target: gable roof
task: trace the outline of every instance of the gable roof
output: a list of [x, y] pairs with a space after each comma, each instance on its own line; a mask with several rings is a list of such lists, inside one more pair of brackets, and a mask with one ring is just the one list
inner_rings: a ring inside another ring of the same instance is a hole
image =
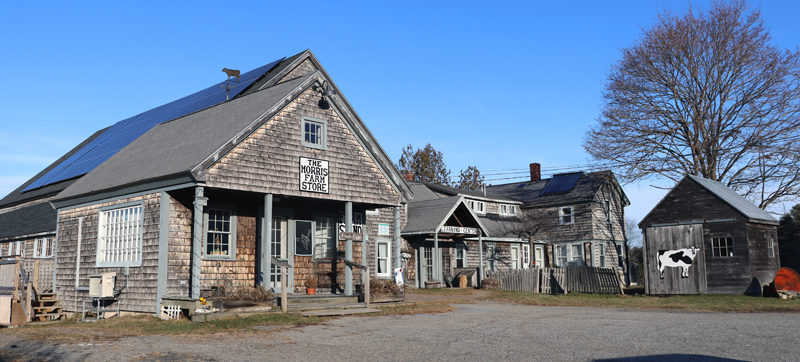
[[58, 207], [93, 201], [116, 194], [131, 193], [135, 185], [136, 191], [203, 181], [206, 170], [289, 103], [312, 85], [327, 82], [335, 89], [332, 95], [327, 96], [355, 136], [404, 200], [410, 199], [413, 193], [389, 158], [316, 60], [312, 53], [307, 50], [292, 59], [294, 64], [310, 60], [318, 70], [312, 73], [277, 83], [279, 79], [293, 68], [288, 66], [269, 72], [273, 80], [264, 84], [262, 89], [189, 115], [157, 125], [132, 142], [57, 196], [53, 203]]
[[56, 200], [66, 200], [82, 195], [150, 180], [181, 176], [193, 178], [190, 172], [210, 155], [265, 113], [266, 109], [273, 108], [301, 85], [310, 86], [313, 73], [237, 99], [235, 99], [205, 110], [158, 125], [154, 127], [77, 181], [57, 196]]
[[695, 182], [713, 194], [746, 217], [750, 219], [772, 222], [779, 221], [767, 212], [759, 208], [750, 201], [746, 199], [725, 185], [720, 182], [707, 179], [698, 176], [690, 175], [685, 176]]
[[480, 230], [487, 235], [487, 230], [476, 215], [466, 204], [464, 200], [464, 196], [451, 196], [449, 197], [440, 198], [418, 201], [413, 201], [408, 204], [407, 221], [401, 233], [404, 235], [419, 235], [432, 234], [438, 231], [456, 210], [457, 208], [462, 207], [470, 214]]
[[56, 226], [56, 210], [47, 202], [43, 202], [37, 204], [26, 206], [19, 209], [0, 214], [0, 240], [13, 240], [23, 236], [33, 235], [46, 233], [55, 234]]
[[486, 188], [492, 191], [504, 195], [509, 198], [515, 200], [522, 201], [525, 208], [532, 207], [544, 207], [564, 205], [579, 203], [590, 202], [594, 200], [595, 196], [602, 186], [610, 182], [618, 191], [622, 195], [625, 205], [629, 205], [630, 202], [611, 171], [602, 171], [587, 173], [580, 173], [580, 176], [571, 188], [567, 191], [558, 190], [561, 192], [547, 193], [542, 192], [547, 186], [552, 179], [551, 178], [543, 179], [533, 182], [528, 181], [490, 186]]

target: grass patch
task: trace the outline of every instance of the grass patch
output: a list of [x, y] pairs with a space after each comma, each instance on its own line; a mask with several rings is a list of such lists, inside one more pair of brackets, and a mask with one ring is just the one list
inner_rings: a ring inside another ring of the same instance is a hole
[[296, 314], [266, 313], [228, 319], [215, 320], [204, 323], [193, 323], [187, 320], [163, 321], [152, 316], [129, 316], [110, 319], [92, 323], [79, 323], [74, 319], [64, 321], [60, 323], [41, 325], [30, 324], [14, 329], [0, 330], [0, 333], [19, 334], [34, 338], [46, 339], [59, 342], [72, 342], [77, 341], [115, 339], [132, 336], [153, 335], [205, 334], [236, 331], [254, 326], [295, 326], [321, 323], [328, 319], [323, 317], [306, 317]]
[[450, 304], [442, 302], [420, 302], [418, 303], [404, 304], [385, 306], [379, 306], [380, 312], [372, 313], [364, 316], [377, 316], [400, 315], [431, 314], [450, 312], [455, 309]]
[[800, 312], [800, 300], [784, 300], [776, 298], [767, 298], [738, 295], [696, 295], [662, 296], [630, 295], [585, 294], [552, 295], [507, 291], [499, 291], [495, 290], [482, 299], [529, 305], [554, 306], [570, 306], [593, 307], [678, 310], [725, 312]]

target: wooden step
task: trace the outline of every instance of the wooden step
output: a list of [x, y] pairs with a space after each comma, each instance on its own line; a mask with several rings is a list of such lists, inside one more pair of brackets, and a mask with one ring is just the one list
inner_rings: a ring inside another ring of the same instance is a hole
[[289, 303], [287, 310], [294, 312], [306, 311], [321, 310], [338, 310], [355, 309], [367, 307], [364, 303], [352, 303], [330, 304], [293, 304]]
[[32, 308], [34, 311], [39, 310], [53, 310], [62, 308], [59, 306], [42, 306], [40, 307], [32, 307]]
[[[289, 306], [296, 304], [328, 304], [357, 303], [359, 298], [357, 295], [352, 296], [336, 295], [293, 295], [287, 297], [287, 302]], [[281, 298], [276, 298], [277, 305], [280, 305]]]
[[322, 310], [310, 311], [302, 313], [303, 316], [339, 316], [359, 314], [380, 312], [380, 310], [372, 308], [360, 307], [362, 308], [348, 309]]

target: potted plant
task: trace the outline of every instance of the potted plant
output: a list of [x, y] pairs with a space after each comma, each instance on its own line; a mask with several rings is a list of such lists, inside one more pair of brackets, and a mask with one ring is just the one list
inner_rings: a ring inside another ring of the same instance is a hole
[[309, 295], [315, 295], [316, 293], [316, 289], [318, 285], [317, 279], [313, 276], [310, 276], [305, 279], [304, 285], [306, 288], [306, 294]]

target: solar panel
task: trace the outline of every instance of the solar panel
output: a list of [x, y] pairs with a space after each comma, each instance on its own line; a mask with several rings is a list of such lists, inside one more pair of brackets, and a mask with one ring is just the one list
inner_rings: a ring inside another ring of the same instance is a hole
[[540, 193], [540, 196], [555, 194], [565, 193], [571, 191], [575, 186], [582, 174], [582, 172], [573, 173], [559, 174], [553, 176], [548, 182], [545, 186]]
[[[225, 82], [223, 81], [200, 91], [118, 122], [78, 151], [25, 188], [24, 192], [83, 175], [89, 172], [156, 125], [217, 105], [226, 101], [226, 95]], [[233, 98], [269, 71], [285, 58], [282, 58], [268, 64], [242, 74], [239, 79], [231, 78], [229, 96]]]

